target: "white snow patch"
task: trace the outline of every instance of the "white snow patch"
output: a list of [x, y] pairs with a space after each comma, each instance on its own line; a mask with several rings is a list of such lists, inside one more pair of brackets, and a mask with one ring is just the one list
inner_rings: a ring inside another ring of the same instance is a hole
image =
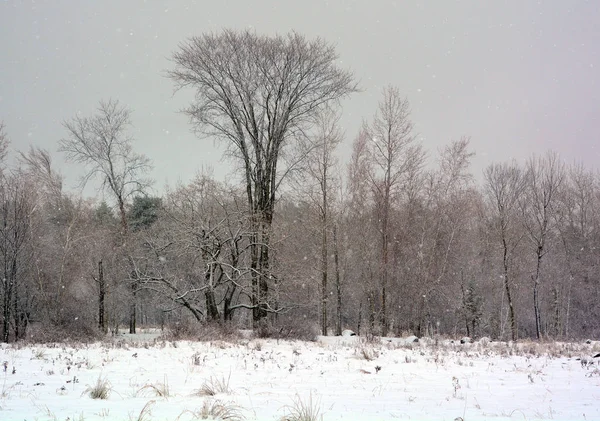
[[[585, 367], [574, 357], [580, 354], [591, 355], [595, 348], [592, 344], [485, 343], [481, 340], [466, 347], [448, 340], [420, 340], [417, 344], [404, 338], [384, 338], [367, 341], [359, 337], [320, 337], [318, 342], [310, 342], [252, 339], [248, 332], [243, 332], [246, 338], [234, 343], [219, 341], [206, 342], [143, 340], [157, 336], [158, 332], [145, 332], [145, 336], [124, 335], [114, 342], [85, 345], [0, 345], [0, 420], [84, 419], [90, 421], [113, 419], [138, 419], [144, 406], [155, 400], [144, 420], [190, 420], [188, 411], [199, 410], [205, 401], [215, 398], [237, 407], [246, 420], [279, 420], [296, 398], [319, 406], [324, 420], [434, 419], [438, 420], [475, 419], [513, 420], [517, 419], [577, 419], [600, 420], [598, 397], [600, 372], [595, 365]], [[231, 392], [213, 397], [199, 396], [195, 392], [210, 379], [228, 379]], [[107, 400], [92, 400], [85, 391], [99, 379], [107, 379], [111, 392]], [[162, 386], [168, 386], [169, 397], [162, 397], [152, 393]], [[364, 359], [362, 349], [372, 349], [373, 360]]]

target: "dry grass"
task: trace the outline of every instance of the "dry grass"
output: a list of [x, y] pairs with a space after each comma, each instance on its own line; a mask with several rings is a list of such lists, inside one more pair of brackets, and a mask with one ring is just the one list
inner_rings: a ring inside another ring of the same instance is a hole
[[205, 401], [200, 409], [194, 411], [188, 410], [184, 411], [178, 416], [177, 421], [184, 415], [190, 415], [195, 420], [209, 420], [232, 421], [242, 421], [246, 418], [241, 413], [241, 408], [237, 405], [233, 403], [220, 401], [221, 400], [209, 400], [211, 399]]
[[199, 390], [195, 392], [195, 395], [202, 396], [214, 396], [218, 394], [229, 394], [232, 392], [229, 385], [231, 374], [228, 378], [222, 377], [220, 378], [212, 377], [208, 380], [204, 382]]
[[358, 357], [363, 359], [367, 361], [372, 361], [377, 358], [378, 358], [379, 354], [377, 350], [374, 347], [370, 346], [363, 346], [356, 350]]
[[322, 420], [320, 404], [320, 399], [313, 400], [312, 394], [311, 393], [306, 401], [304, 401], [297, 395], [291, 405], [285, 407], [287, 414], [282, 417], [279, 421], [318, 421]]
[[159, 397], [168, 398], [170, 395], [170, 390], [168, 382], [166, 375], [163, 382], [158, 382], [154, 384], [150, 384], [146, 385], [139, 389], [136, 395], [144, 396], [148, 393], [154, 396]]
[[143, 407], [135, 421], [150, 421], [151, 411], [152, 406], [157, 402], [154, 400], [150, 400]]
[[108, 398], [112, 390], [111, 383], [107, 379], [100, 376], [97, 380], [96, 384], [92, 386], [88, 386], [82, 394], [88, 394], [90, 398], [95, 399], [101, 399], [103, 400]]

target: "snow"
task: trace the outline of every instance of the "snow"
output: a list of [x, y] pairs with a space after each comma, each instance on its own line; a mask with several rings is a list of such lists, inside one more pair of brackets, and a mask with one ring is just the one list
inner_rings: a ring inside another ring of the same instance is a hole
[[[324, 420], [388, 420], [395, 419], [478, 420], [600, 420], [600, 372], [597, 359], [593, 365], [583, 364], [579, 358], [590, 358], [600, 350], [598, 343], [500, 343], [487, 340], [468, 344], [423, 338], [417, 343], [409, 343], [405, 339], [383, 338], [373, 343], [358, 337], [321, 337], [315, 342], [285, 341], [243, 338], [233, 342], [164, 341], [144, 333], [132, 339], [83, 345], [2, 345], [0, 349], [0, 420], [191, 420], [204, 403], [218, 400], [236, 410], [248, 420], [279, 420], [299, 401], [317, 406]], [[107, 400], [89, 398], [88, 391], [100, 378], [109, 382], [111, 392]], [[209, 397], [196, 394], [203, 384], [227, 383], [231, 392]], [[5, 373], [2, 364], [5, 360], [8, 364]], [[168, 396], [157, 396], [159, 391]]]

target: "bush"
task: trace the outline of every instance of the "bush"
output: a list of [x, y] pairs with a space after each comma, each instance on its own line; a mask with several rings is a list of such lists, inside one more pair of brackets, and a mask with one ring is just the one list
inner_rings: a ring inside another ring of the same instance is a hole
[[66, 342], [89, 343], [100, 340], [104, 335], [95, 325], [95, 321], [90, 321], [79, 319], [64, 321], [60, 323], [54, 323], [47, 321], [31, 324], [28, 329], [26, 338], [26, 342], [43, 344], [48, 343]]
[[260, 338], [268, 338], [288, 340], [315, 341], [319, 333], [318, 327], [310, 323], [288, 322], [273, 324], [267, 321], [262, 321], [255, 332], [256, 336]]
[[183, 322], [174, 323], [166, 328], [162, 335], [163, 339], [172, 341], [177, 340], [214, 341], [212, 340], [235, 341], [240, 338], [240, 334], [237, 328], [231, 323], [220, 323], [216, 322], [208, 323], [202, 323], [195, 321]]

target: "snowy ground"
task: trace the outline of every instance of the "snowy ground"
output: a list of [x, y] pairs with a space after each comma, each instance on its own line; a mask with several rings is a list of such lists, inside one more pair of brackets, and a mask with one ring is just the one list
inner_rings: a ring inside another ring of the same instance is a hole
[[[323, 420], [393, 420], [398, 419], [463, 420], [600, 420], [600, 358], [590, 359], [600, 348], [600, 344], [477, 343], [464, 345], [430, 340], [413, 345], [397, 339], [372, 344], [355, 337], [322, 338], [316, 343], [251, 339], [234, 342], [169, 342], [153, 340], [149, 334], [142, 342], [121, 340], [117, 342], [75, 346], [1, 345], [0, 364], [6, 362], [6, 370], [0, 365], [0, 420], [138, 420], [199, 420], [217, 402], [236, 420], [280, 420], [301, 405], [318, 409]], [[107, 380], [109, 399], [92, 399], [89, 392], [99, 379]], [[218, 388], [220, 383], [228, 386], [229, 392], [204, 397], [198, 391]]]

